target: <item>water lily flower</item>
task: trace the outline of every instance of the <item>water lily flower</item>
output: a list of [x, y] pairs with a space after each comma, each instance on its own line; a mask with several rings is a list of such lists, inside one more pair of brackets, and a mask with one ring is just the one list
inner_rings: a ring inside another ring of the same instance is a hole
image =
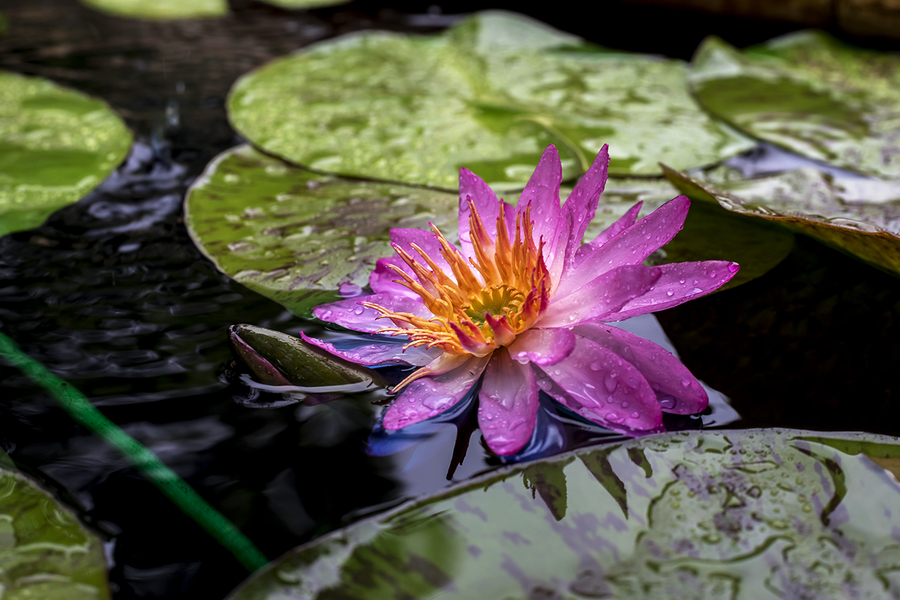
[[368, 365], [403, 364], [420, 367], [392, 390], [398, 394], [383, 415], [383, 427], [393, 431], [435, 416], [455, 405], [478, 384], [478, 422], [489, 448], [500, 456], [521, 451], [534, 434], [540, 390], [588, 420], [630, 435], [662, 431], [662, 413], [693, 414], [705, 409], [709, 400], [701, 385], [680, 361], [658, 345], [608, 324], [681, 304], [719, 288], [738, 272], [738, 264], [721, 260], [645, 266], [644, 261], [682, 228], [690, 203], [680, 195], [639, 221], [640, 202], [588, 244], [581, 241], [593, 217], [606, 181], [609, 158], [606, 145], [564, 203], [560, 205], [561, 163], [555, 146], [547, 147], [515, 207], [499, 199], [483, 180], [464, 168], [460, 173], [459, 247], [453, 246], [439, 230], [395, 229], [389, 233], [397, 256], [378, 260], [369, 282], [374, 294], [319, 306], [313, 312], [319, 318], [357, 331], [403, 337], [403, 346], [381, 337], [352, 350], [341, 350], [321, 340], [303, 338], [352, 362]]

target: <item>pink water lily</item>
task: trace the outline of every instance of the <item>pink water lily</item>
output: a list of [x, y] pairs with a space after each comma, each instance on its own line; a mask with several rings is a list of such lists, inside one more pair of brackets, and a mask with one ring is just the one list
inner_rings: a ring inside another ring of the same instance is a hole
[[590, 243], [581, 243], [606, 182], [609, 158], [606, 145], [562, 206], [559, 197], [562, 172], [557, 149], [547, 147], [515, 207], [499, 199], [483, 180], [464, 168], [460, 173], [459, 248], [451, 244], [433, 225], [430, 231], [396, 228], [389, 233], [397, 256], [379, 260], [369, 282], [374, 294], [316, 307], [315, 316], [356, 331], [404, 336], [405, 346], [377, 341], [352, 350], [340, 350], [321, 340], [305, 339], [346, 359], [365, 365], [404, 364], [421, 367], [394, 388], [398, 395], [383, 415], [383, 427], [393, 431], [435, 416], [457, 404], [478, 382], [478, 422], [488, 446], [500, 456], [521, 451], [534, 434], [540, 390], [580, 415], [603, 426], [634, 435], [662, 430], [662, 413], [692, 414], [704, 410], [709, 402], [704, 389], [682, 363], [660, 346], [607, 323], [672, 307], [715, 290], [734, 276], [739, 266], [734, 262], [712, 261], [646, 266], [642, 263], [682, 228], [690, 202], [680, 195], [639, 221], [640, 202]]

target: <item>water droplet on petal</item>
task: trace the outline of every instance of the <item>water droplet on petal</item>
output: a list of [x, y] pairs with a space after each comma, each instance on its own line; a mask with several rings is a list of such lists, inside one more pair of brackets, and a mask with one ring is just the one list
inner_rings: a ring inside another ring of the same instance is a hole
[[630, 414], [630, 418], [633, 419], [637, 419], [640, 417], [640, 413], [639, 413], [635, 411]]
[[659, 399], [659, 403], [662, 409], [671, 409], [675, 407], [676, 401], [675, 397], [670, 395], [666, 395]]
[[739, 270], [739, 265], [736, 263], [733, 263], [729, 264], [728, 269], [730, 272], [735, 273]]
[[686, 387], [690, 386], [691, 382], [689, 379], [682, 378], [681, 381], [681, 385], [685, 387]]
[[668, 294], [666, 295], [670, 297], [674, 295], [674, 291], [673, 290], [669, 290], [665, 293]]
[[604, 384], [608, 392], [610, 393], [614, 392], [617, 386], [617, 382], [616, 380], [615, 373], [610, 373], [604, 379]]
[[603, 364], [599, 361], [595, 361], [590, 364], [590, 369], [593, 371], [599, 371], [603, 368]]

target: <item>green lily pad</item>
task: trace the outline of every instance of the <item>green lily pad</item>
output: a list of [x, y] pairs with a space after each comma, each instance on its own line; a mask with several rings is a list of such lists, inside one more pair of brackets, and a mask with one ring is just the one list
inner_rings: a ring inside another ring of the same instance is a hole
[[156, 0], [149, 2], [142, 0], [81, 0], [85, 5], [102, 12], [116, 16], [145, 19], [160, 20], [187, 19], [221, 17], [228, 14], [229, 8], [227, 0]]
[[[187, 194], [185, 223], [195, 244], [225, 274], [301, 316], [308, 316], [314, 306], [339, 299], [340, 286], [364, 288], [377, 260], [394, 254], [389, 242], [389, 230], [395, 228], [427, 229], [432, 222], [454, 243], [457, 232], [458, 197], [454, 194], [405, 185], [346, 180], [294, 167], [246, 145], [230, 149], [213, 160]], [[764, 274], [789, 254], [793, 235], [710, 207], [694, 206], [683, 230], [676, 239], [653, 257], [657, 263], [720, 259], [738, 261], [743, 266], [736, 279], [738, 284]], [[586, 238], [591, 239], [639, 200], [644, 200], [644, 215], [679, 193], [664, 180], [611, 180]], [[515, 202], [518, 194], [506, 194], [507, 201]]]
[[832, 176], [813, 169], [800, 169], [780, 174], [753, 179], [718, 179], [715, 184], [671, 170], [666, 170], [666, 176], [683, 193], [694, 199], [717, 204], [732, 212], [773, 221], [841, 250], [888, 272], [900, 275], [900, 184], [881, 180]]
[[682, 62], [654, 57], [613, 53], [518, 14], [485, 11], [465, 20], [442, 34], [426, 37], [383, 32], [360, 32], [318, 44], [245, 75], [233, 86], [228, 101], [229, 118], [236, 129], [263, 150], [309, 168], [340, 174], [455, 189], [460, 166], [472, 169], [497, 189], [514, 189], [525, 184], [544, 148], [551, 143], [559, 147], [567, 180], [583, 173], [604, 143], [610, 143], [611, 175], [659, 174], [659, 160], [685, 168], [708, 164], [751, 147], [750, 141], [713, 121], [699, 109], [686, 90], [686, 67]]
[[108, 176], [124, 158], [133, 141], [129, 130], [104, 102], [61, 87], [47, 80], [0, 71], [0, 234], [37, 227], [54, 211], [81, 198]]
[[102, 542], [78, 522], [75, 515], [29, 478], [5, 467], [0, 467], [0, 589], [4, 599], [15, 600], [37, 599], [44, 600], [98, 600], [110, 598]]
[[214, 160], [188, 192], [186, 204], [186, 223], [193, 240], [218, 268], [242, 284], [280, 303], [297, 315], [306, 315], [315, 305], [339, 299], [338, 290], [341, 284], [366, 286], [377, 259], [394, 254], [389, 242], [389, 230], [393, 228], [427, 228], [430, 221], [445, 231], [449, 239], [456, 235], [457, 195], [402, 185], [343, 180], [295, 168], [245, 145], [225, 152]]
[[309, 9], [348, 3], [351, 0], [261, 0], [264, 2], [271, 5], [290, 10], [297, 9]]
[[748, 430], [735, 432], [691, 432], [648, 437], [594, 450], [578, 451], [500, 471], [355, 524], [291, 551], [252, 577], [231, 596], [231, 600], [426, 598], [644, 598], [762, 600], [769, 598], [885, 598], [900, 595], [900, 544], [894, 534], [900, 526], [900, 488], [891, 474], [868, 458], [900, 458], [898, 439], [866, 434], [817, 434], [785, 430]]
[[862, 173], [894, 178], [900, 176], [900, 122], [896, 118], [900, 105], [900, 56], [855, 48], [841, 43], [822, 32], [807, 31], [778, 38], [741, 52], [716, 37], [708, 38], [699, 48], [691, 65], [689, 80], [696, 99], [708, 111], [747, 134], [768, 141], [802, 155]]

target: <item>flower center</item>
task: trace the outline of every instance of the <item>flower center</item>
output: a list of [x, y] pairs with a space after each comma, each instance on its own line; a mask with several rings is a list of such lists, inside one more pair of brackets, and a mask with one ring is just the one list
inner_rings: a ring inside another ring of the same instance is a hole
[[543, 239], [537, 246], [533, 239], [533, 224], [530, 218], [530, 206], [517, 216], [512, 244], [507, 230], [504, 203], [500, 204], [496, 240], [489, 235], [473, 202], [469, 200], [469, 226], [474, 256], [467, 260], [432, 224], [432, 230], [440, 245], [440, 252], [449, 269], [448, 274], [416, 244], [410, 245], [420, 256], [424, 264], [396, 245], [395, 250], [413, 272], [415, 277], [396, 267], [391, 267], [403, 278], [397, 281], [420, 296], [425, 306], [434, 316], [430, 319], [407, 313], [396, 313], [374, 303], [363, 303], [394, 323], [395, 327], [385, 327], [376, 332], [394, 335], [406, 335], [410, 340], [406, 347], [417, 346], [436, 347], [449, 354], [485, 356], [500, 347], [510, 345], [519, 334], [531, 327], [547, 304], [550, 285], [548, 272], [542, 257]]

